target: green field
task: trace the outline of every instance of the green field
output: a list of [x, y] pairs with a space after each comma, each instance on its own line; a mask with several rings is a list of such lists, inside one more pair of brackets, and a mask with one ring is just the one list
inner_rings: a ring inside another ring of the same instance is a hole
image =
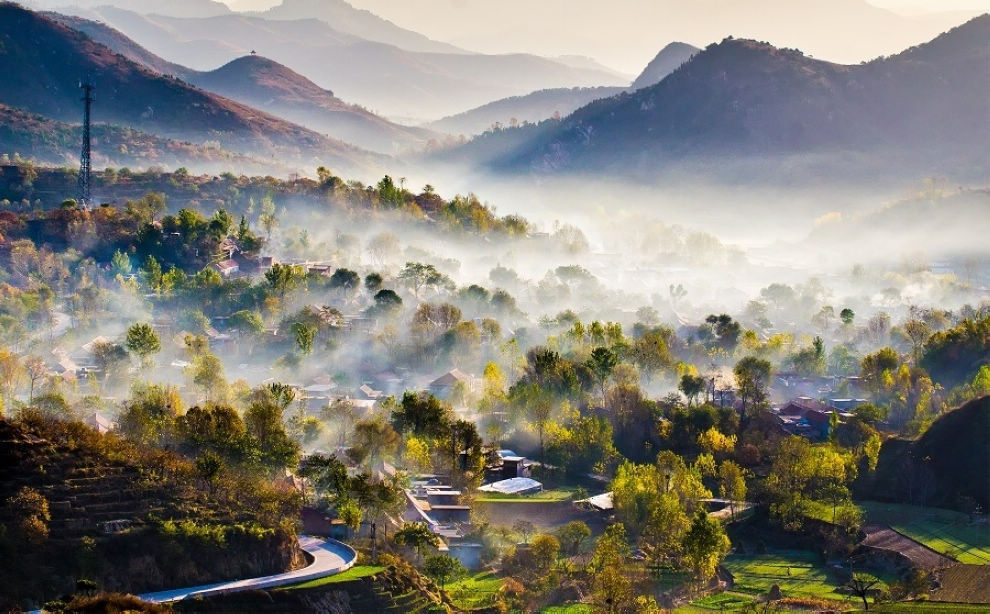
[[551, 606], [540, 611], [540, 614], [591, 614], [593, 610], [592, 606], [585, 604], [567, 604], [569, 605], [557, 606]]
[[576, 489], [568, 488], [558, 488], [528, 495], [514, 495], [494, 493], [481, 493], [475, 501], [488, 503], [507, 502], [514, 502], [551, 503], [572, 501]]
[[822, 599], [845, 600], [848, 596], [835, 590], [841, 585], [838, 580], [819, 560], [815, 554], [807, 551], [783, 550], [763, 555], [731, 555], [722, 563], [735, 577], [733, 592], [754, 595], [761, 595], [767, 593], [775, 583], [779, 586], [784, 597], [808, 597]]
[[867, 522], [875, 524], [884, 524], [940, 553], [967, 564], [990, 565], [990, 524], [970, 524], [968, 516], [958, 512], [936, 508], [874, 502], [860, 502], [860, 507], [864, 510]]
[[339, 574], [298, 584], [288, 586], [276, 590], [293, 590], [314, 588], [331, 584], [339, 583], [374, 575], [383, 571], [386, 568], [379, 566], [356, 566]]
[[928, 614], [973, 614], [990, 612], [990, 605], [980, 605], [960, 604], [942, 603], [923, 601], [899, 602], [894, 604], [876, 605], [871, 605], [870, 612], [889, 613], [914, 612]]
[[463, 609], [470, 609], [487, 606], [494, 604], [495, 595], [502, 586], [502, 580], [490, 572], [482, 572], [455, 582], [447, 583], [446, 590], [457, 607]]

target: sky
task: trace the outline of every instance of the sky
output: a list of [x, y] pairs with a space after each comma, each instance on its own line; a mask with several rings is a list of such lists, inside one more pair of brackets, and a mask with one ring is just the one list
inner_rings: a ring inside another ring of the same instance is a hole
[[[969, 10], [990, 11], [990, 0], [871, 0], [869, 4], [907, 14], [927, 13], [960, 10]], [[235, 8], [243, 10], [258, 10], [279, 4], [281, 0], [221, 0]], [[361, 5], [360, 0], [355, 0], [354, 5]], [[401, 2], [404, 0], [391, 0], [395, 2]], [[648, 2], [653, 0], [644, 0]]]
[[[666, 44], [677, 41], [703, 47], [731, 36], [765, 41], [780, 47], [795, 48], [817, 59], [852, 65], [895, 53], [924, 42], [965, 21], [972, 14], [990, 10], [990, 0], [609, 0], [608, 4], [599, 0], [346, 0], [355, 7], [365, 9], [400, 26], [471, 51], [494, 54], [531, 53], [547, 57], [584, 56], [623, 76], [633, 78]], [[283, 0], [224, 0], [241, 10], [279, 3]]]

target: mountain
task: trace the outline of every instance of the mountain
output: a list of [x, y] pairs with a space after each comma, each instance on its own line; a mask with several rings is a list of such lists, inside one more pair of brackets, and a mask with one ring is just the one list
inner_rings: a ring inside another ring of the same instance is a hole
[[509, 126], [525, 122], [535, 123], [557, 116], [564, 116], [595, 100], [612, 96], [622, 92], [626, 88], [618, 87], [596, 87], [594, 88], [558, 88], [538, 91], [522, 96], [514, 96], [495, 101], [467, 111], [427, 124], [427, 128], [456, 135], [477, 135], [498, 125]]
[[[479, 134], [496, 126], [509, 126], [525, 122], [535, 123], [554, 117], [567, 115], [593, 101], [613, 96], [623, 92], [625, 88], [617, 87], [593, 87], [589, 88], [562, 88], [544, 89], [521, 96], [514, 96], [498, 100], [467, 111], [432, 122], [427, 126], [433, 129], [457, 135]], [[659, 82], [700, 50], [685, 43], [674, 42], [664, 47], [631, 85], [633, 91]], [[588, 58], [573, 56], [557, 58], [574, 66], [592, 66], [597, 64]]]
[[284, 20], [317, 19], [330, 25], [338, 31], [356, 36], [369, 41], [389, 44], [410, 51], [429, 53], [468, 53], [456, 46], [432, 40], [414, 31], [403, 29], [389, 21], [381, 18], [369, 11], [357, 9], [344, 0], [283, 0], [281, 4], [255, 15], [270, 20]]
[[708, 47], [655, 86], [595, 102], [560, 121], [482, 137], [451, 155], [457, 158], [472, 156], [502, 170], [552, 172], [587, 169], [650, 172], [696, 160], [749, 160], [769, 172], [784, 157], [805, 156], [800, 162], [812, 173], [827, 170], [810, 153], [848, 170], [861, 162], [892, 170], [903, 163], [917, 171], [988, 176], [990, 125], [986, 102], [990, 96], [990, 17], [987, 13], [929, 42], [895, 56], [852, 67], [812, 59], [795, 50], [781, 49], [756, 41], [728, 39]]
[[0, 59], [5, 67], [0, 103], [62, 122], [77, 122], [81, 115], [79, 82], [86, 78], [97, 87], [93, 121], [137, 129], [169, 139], [196, 143], [211, 142], [212, 146], [239, 153], [270, 156], [284, 163], [303, 163], [310, 166], [315, 160], [341, 168], [366, 170], [378, 161], [375, 156], [268, 114], [151, 71], [68, 27], [44, 16], [9, 3], [0, 5]]
[[197, 19], [188, 19], [139, 14], [110, 7], [79, 12], [80, 16], [105, 22], [161, 58], [198, 70], [209, 70], [255, 51], [304, 75], [322, 88], [332, 90], [340, 97], [391, 118], [436, 119], [509, 96], [526, 94], [543, 88], [626, 85], [627, 78], [606, 70], [573, 67], [561, 62], [526, 54], [493, 55], [412, 52], [389, 44], [370, 41], [339, 31], [319, 19], [272, 20], [242, 15], [231, 15]]
[[390, 154], [412, 149], [420, 149], [438, 135], [428, 130], [403, 126], [385, 120], [358, 106], [349, 104], [335, 97], [331, 91], [323, 89], [287, 67], [257, 55], [250, 55], [239, 58], [214, 71], [200, 72], [167, 61], [148, 51], [118, 31], [105, 24], [78, 17], [47, 13], [49, 17], [85, 33], [91, 38], [132, 60], [165, 75], [174, 76], [206, 90], [268, 112], [321, 133], [368, 150]]
[[[114, 167], [145, 168], [156, 166], [168, 168], [188, 167], [204, 173], [216, 173], [233, 170], [245, 173], [291, 173], [293, 168], [212, 147], [168, 139], [133, 129], [104, 124], [97, 124], [92, 127], [93, 159], [94, 168]], [[21, 154], [41, 164], [56, 166], [78, 166], [82, 133], [81, 125], [55, 121], [41, 116], [0, 105], [0, 154]]]
[[798, 48], [816, 57], [842, 63], [856, 63], [900, 50], [922, 42], [978, 13], [974, 10], [961, 19], [955, 12], [907, 17], [875, 6], [867, 0], [748, 0], [744, 2], [721, 0], [550, 0], [455, 0], [348, 0], [353, 4], [432, 38], [486, 53], [526, 52], [551, 57], [570, 54], [586, 55], [625, 72], [637, 72], [656, 52], [656, 41], [678, 40], [702, 46], [730, 35], [769, 42], [779, 47]]
[[636, 90], [651, 86], [658, 83], [700, 51], [700, 49], [686, 43], [672, 42], [663, 48], [632, 83], [631, 89]]
[[223, 2], [216, 0], [170, 0], [166, 2], [149, 2], [145, 0], [29, 0], [23, 4], [31, 8], [46, 10], [56, 10], [68, 6], [89, 9], [109, 4], [127, 10], [139, 12], [153, 12], [157, 14], [178, 17], [207, 17], [231, 14], [230, 8]]
[[374, 151], [390, 154], [412, 149], [421, 149], [431, 139], [440, 136], [427, 129], [403, 126], [384, 119], [357, 105], [348, 104], [335, 97], [331, 91], [320, 88], [309, 80], [281, 64], [256, 55], [249, 55], [233, 61], [214, 71], [191, 75], [189, 81], [204, 89], [269, 112], [337, 139]]
[[147, 68], [166, 76], [175, 76], [187, 81], [190, 76], [198, 73], [177, 63], [170, 62], [150, 52], [119, 31], [100, 22], [56, 12], [45, 12], [46, 17], [83, 33], [91, 39], [122, 55], [128, 59]]

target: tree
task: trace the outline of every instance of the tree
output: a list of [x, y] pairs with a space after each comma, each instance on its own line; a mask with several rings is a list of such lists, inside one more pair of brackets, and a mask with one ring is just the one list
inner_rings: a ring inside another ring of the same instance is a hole
[[731, 517], [734, 519], [734, 513], [735, 503], [739, 501], [745, 501], [747, 490], [744, 472], [742, 468], [737, 464], [731, 461], [724, 461], [719, 468], [719, 488], [720, 496], [729, 500], [730, 512]]
[[208, 486], [210, 495], [213, 495], [221, 473], [224, 467], [223, 459], [218, 456], [215, 452], [208, 450], [195, 460], [195, 467], [198, 475]]
[[290, 265], [284, 265], [276, 262], [269, 270], [265, 272], [265, 279], [272, 291], [276, 293], [280, 298], [284, 298], [287, 292], [293, 288], [303, 276], [300, 268]]
[[373, 296], [374, 304], [371, 309], [373, 313], [380, 314], [387, 314], [394, 313], [402, 307], [403, 302], [396, 292], [390, 289], [381, 289]]
[[266, 242], [270, 243], [272, 233], [278, 225], [279, 221], [276, 215], [276, 206], [270, 194], [266, 195], [261, 202], [261, 210], [259, 216], [259, 222], [266, 235]]
[[587, 365], [594, 374], [600, 386], [603, 404], [605, 401], [607, 382], [612, 375], [618, 363], [618, 355], [612, 350], [605, 347], [598, 347], [593, 350], [589, 359]]
[[535, 526], [532, 522], [521, 519], [513, 523], [512, 530], [521, 535], [524, 543], [528, 544], [530, 536], [531, 536], [537, 531]]
[[581, 545], [587, 538], [591, 536], [591, 531], [588, 525], [582, 521], [572, 521], [557, 530], [557, 534], [564, 552], [570, 555], [575, 555], [579, 553]]
[[338, 268], [332, 275], [329, 280], [328, 284], [331, 289], [337, 289], [349, 291], [355, 290], [360, 284], [360, 276], [354, 271], [344, 268]]
[[908, 321], [902, 326], [905, 334], [911, 342], [912, 346], [912, 355], [915, 363], [920, 361], [925, 343], [932, 334], [931, 328], [925, 321], [918, 319], [913, 319]]
[[463, 576], [466, 572], [464, 568], [458, 560], [446, 554], [439, 554], [428, 557], [423, 565], [423, 571], [426, 575], [439, 583], [441, 590], [444, 590], [447, 582]]
[[840, 319], [845, 326], [851, 326], [855, 319], [855, 313], [852, 309], [848, 308], [843, 308], [840, 313]]
[[706, 387], [706, 380], [700, 376], [689, 374], [684, 374], [681, 378], [678, 388], [684, 394], [688, 401], [689, 405], [693, 404], [697, 399], [697, 397], [703, 393]]
[[29, 397], [29, 405], [33, 405], [34, 401], [34, 392], [37, 381], [43, 377], [47, 371], [47, 367], [44, 361], [41, 357], [32, 355], [24, 359], [24, 367], [30, 382]]
[[634, 599], [631, 582], [625, 571], [625, 561], [631, 552], [623, 525], [617, 523], [608, 526], [598, 540], [588, 570], [591, 575], [591, 584], [593, 600], [597, 611], [615, 614], [628, 610]]
[[161, 343], [159, 337], [152, 327], [146, 323], [136, 323], [127, 328], [125, 344], [128, 350], [138, 355], [140, 359], [142, 368], [147, 368], [151, 366], [151, 356], [161, 350]]
[[760, 405], [766, 401], [769, 382], [772, 366], [769, 361], [750, 356], [741, 359], [733, 369], [744, 410], [752, 404]]
[[302, 322], [296, 322], [292, 323], [291, 330], [293, 333], [297, 347], [302, 355], [308, 355], [312, 353], [317, 329], [315, 326]]
[[112, 342], [101, 341], [94, 344], [91, 352], [95, 363], [103, 372], [106, 379], [119, 368], [127, 358], [127, 351], [123, 346]]
[[862, 599], [864, 606], [864, 610], [869, 610], [869, 605], [867, 598], [870, 590], [880, 582], [877, 578], [869, 574], [859, 572], [854, 574], [852, 578], [845, 584], [854, 594]]
[[392, 425], [380, 419], [358, 421], [354, 428], [353, 447], [347, 452], [355, 459], [370, 466], [394, 455], [401, 438]]
[[48, 502], [44, 495], [32, 488], [24, 486], [6, 501], [7, 512], [12, 521], [12, 530], [7, 534], [20, 539], [32, 546], [36, 547], [42, 544], [49, 536], [49, 529], [48, 524], [51, 519]]
[[542, 574], [548, 573], [559, 556], [561, 548], [561, 544], [557, 538], [551, 535], [544, 534], [540, 534], [533, 539], [530, 548], [532, 555], [538, 571]]
[[370, 273], [364, 277], [364, 285], [367, 291], [372, 294], [375, 294], [381, 290], [384, 281], [382, 275], [377, 273]]
[[404, 524], [401, 528], [397, 530], [393, 536], [393, 540], [399, 545], [409, 547], [414, 549], [421, 560], [422, 552], [428, 547], [436, 547], [439, 543], [439, 539], [429, 528], [425, 522], [413, 522]]
[[703, 582], [707, 581], [714, 575], [716, 567], [729, 550], [730, 543], [719, 521], [710, 517], [704, 510], [698, 510], [690, 528], [684, 536], [683, 546], [685, 558], [694, 572], [697, 579]]
[[437, 290], [453, 288], [454, 284], [447, 276], [439, 272], [433, 265], [413, 262], [407, 262], [405, 266], [399, 273], [398, 278], [403, 281], [412, 289], [417, 299], [420, 297], [420, 290], [426, 288], [433, 288]]

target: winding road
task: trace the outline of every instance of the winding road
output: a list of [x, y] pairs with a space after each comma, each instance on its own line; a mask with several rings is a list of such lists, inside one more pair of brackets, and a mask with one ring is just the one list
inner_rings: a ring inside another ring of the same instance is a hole
[[[301, 548], [313, 557], [313, 562], [305, 568], [283, 573], [260, 577], [142, 594], [138, 595], [142, 600], [157, 603], [172, 602], [189, 598], [202, 597], [289, 585], [336, 575], [354, 566], [357, 559], [357, 553], [347, 545], [332, 539], [324, 539], [308, 536], [299, 536], [298, 540]], [[27, 614], [42, 614], [42, 610], [33, 610]]]
[[269, 588], [303, 582], [335, 575], [351, 568], [356, 563], [357, 555], [352, 548], [338, 541], [301, 535], [298, 539], [301, 548], [313, 557], [313, 562], [307, 567], [293, 571], [261, 577], [143, 594], [137, 596], [143, 600], [157, 603], [179, 601], [187, 598], [202, 597], [228, 593]]

